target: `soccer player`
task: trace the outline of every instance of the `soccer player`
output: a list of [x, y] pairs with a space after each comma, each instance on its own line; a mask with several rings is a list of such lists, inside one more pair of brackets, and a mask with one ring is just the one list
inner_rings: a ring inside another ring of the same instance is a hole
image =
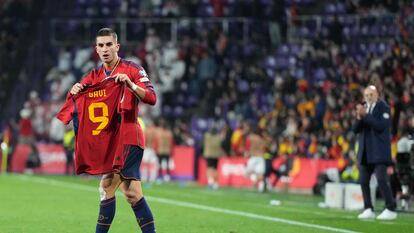
[[129, 93], [132, 96], [134, 103], [132, 111], [121, 112], [120, 121], [124, 127], [122, 131], [121, 140], [124, 145], [128, 145], [129, 150], [127, 153], [123, 167], [118, 171], [107, 174], [103, 174], [100, 183], [99, 191], [101, 200], [100, 205], [99, 215], [96, 227], [96, 233], [104, 233], [108, 232], [115, 214], [115, 193], [118, 188], [122, 191], [126, 199], [131, 206], [142, 232], [147, 233], [155, 232], [155, 227], [152, 213], [143, 195], [140, 179], [140, 166], [143, 155], [144, 141], [144, 136], [139, 124], [136, 121], [138, 113], [138, 102], [142, 101], [147, 104], [154, 105], [156, 101], [156, 96], [152, 85], [144, 69], [140, 66], [120, 58], [118, 55], [120, 45], [117, 40], [117, 35], [111, 28], [103, 28], [98, 31], [96, 38], [96, 51], [104, 65], [94, 69], [85, 76], [80, 82], [73, 85], [70, 91], [71, 95], [76, 95], [82, 91], [87, 85], [91, 85], [99, 83], [107, 77], [114, 77], [116, 82], [123, 83], [126, 87], [124, 94], [125, 99]]
[[217, 167], [219, 158], [223, 153], [221, 146], [221, 143], [223, 140], [222, 136], [219, 133], [217, 127], [211, 126], [209, 130], [204, 134], [203, 145], [203, 155], [207, 162], [207, 175], [208, 187], [212, 189], [218, 189], [218, 180]]
[[160, 161], [159, 173], [164, 181], [168, 182], [170, 179], [170, 158], [171, 156], [174, 143], [173, 137], [173, 133], [172, 131], [164, 119], [160, 119], [160, 128], [158, 132], [159, 141], [158, 146], [158, 150]]
[[145, 146], [142, 163], [143, 163], [142, 174], [142, 179], [145, 181], [154, 182], [157, 178], [158, 174], [158, 170], [159, 164], [156, 149], [157, 151], [158, 137], [158, 129], [157, 125], [153, 122], [148, 122], [148, 126], [146, 127], [144, 131], [145, 139]]
[[259, 192], [264, 192], [265, 190], [264, 173], [265, 175], [265, 161], [264, 157], [266, 152], [266, 142], [262, 134], [261, 130], [256, 125], [254, 129], [247, 137], [246, 140], [246, 156], [249, 158], [247, 163], [246, 170], [247, 174], [255, 187], [257, 187]]

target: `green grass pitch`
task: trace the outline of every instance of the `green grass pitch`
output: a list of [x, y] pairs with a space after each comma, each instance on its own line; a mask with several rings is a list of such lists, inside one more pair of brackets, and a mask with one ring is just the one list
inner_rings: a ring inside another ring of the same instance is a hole
[[[192, 184], [173, 183], [157, 185], [144, 186], [144, 192], [155, 217], [157, 233], [185, 233], [189, 232], [202, 233], [274, 233], [346, 232], [350, 233], [357, 232], [403, 233], [414, 232], [414, 214], [399, 214], [398, 220], [389, 222], [376, 220], [360, 221], [356, 219], [357, 212], [332, 209], [321, 209], [317, 207], [317, 203], [322, 201], [322, 197], [276, 193], [258, 193], [254, 191], [237, 189], [224, 188], [214, 191]], [[98, 179], [94, 178], [51, 176], [3, 175], [0, 178], [0, 233], [94, 233], [97, 218], [99, 198], [98, 189]], [[132, 211], [120, 192], [117, 196], [117, 209], [115, 218], [110, 233], [125, 233], [140, 232]], [[281, 205], [272, 207], [269, 203], [273, 199], [281, 200]]]

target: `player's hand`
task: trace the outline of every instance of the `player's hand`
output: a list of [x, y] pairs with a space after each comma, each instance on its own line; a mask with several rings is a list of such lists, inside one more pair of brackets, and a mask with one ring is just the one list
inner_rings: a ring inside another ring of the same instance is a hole
[[133, 84], [133, 83], [128, 76], [129, 75], [123, 74], [119, 74], [119, 73], [112, 76], [115, 78], [115, 82], [120, 82], [124, 83], [130, 88], [132, 88]]
[[79, 83], [77, 83], [73, 85], [70, 91], [71, 94], [74, 95], [78, 94], [80, 91], [84, 89], [84, 85]]

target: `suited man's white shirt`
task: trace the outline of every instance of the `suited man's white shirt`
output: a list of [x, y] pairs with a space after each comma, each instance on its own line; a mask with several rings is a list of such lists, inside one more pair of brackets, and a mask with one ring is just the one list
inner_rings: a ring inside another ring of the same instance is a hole
[[372, 113], [373, 109], [375, 108], [376, 102], [375, 102], [371, 104], [368, 104], [368, 109], [367, 107], [366, 113], [368, 114]]

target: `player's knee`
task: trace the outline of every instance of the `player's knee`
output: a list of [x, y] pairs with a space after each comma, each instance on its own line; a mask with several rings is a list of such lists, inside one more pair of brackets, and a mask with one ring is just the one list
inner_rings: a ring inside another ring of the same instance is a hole
[[143, 194], [139, 192], [130, 190], [129, 190], [124, 193], [124, 194], [127, 201], [129, 203], [132, 205], [139, 201], [143, 196]]
[[101, 201], [104, 200], [109, 199], [115, 196], [115, 194], [111, 187], [112, 186], [100, 186], [98, 190], [99, 190], [100, 199]]
[[99, 187], [98, 191], [99, 189], [100, 200], [102, 201], [108, 198], [106, 198], [106, 193], [104, 189], [105, 188]]

